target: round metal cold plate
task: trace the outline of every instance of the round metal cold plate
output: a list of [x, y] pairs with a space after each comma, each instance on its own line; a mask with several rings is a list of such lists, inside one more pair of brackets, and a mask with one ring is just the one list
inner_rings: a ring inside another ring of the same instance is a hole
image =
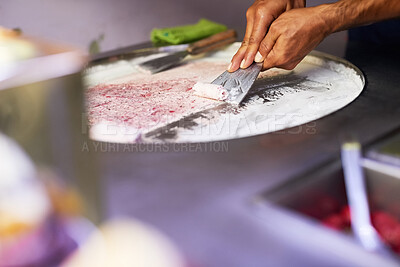
[[128, 61], [123, 60], [111, 64], [95, 66], [86, 71], [85, 80], [88, 87], [87, 96], [91, 138], [95, 140], [124, 143], [203, 142], [227, 140], [269, 133], [301, 125], [296, 131], [303, 131], [311, 133], [315, 130], [313, 121], [338, 110], [352, 102], [363, 90], [365, 83], [363, 75], [359, 69], [347, 61], [324, 53], [313, 51], [292, 71], [273, 69], [261, 73], [241, 106], [233, 106], [223, 102], [197, 98], [190, 89], [196, 81], [210, 82], [224, 71], [232, 56], [240, 44], [236, 43], [223, 50], [200, 57], [188, 57], [182, 65], [173, 69], [154, 75], [140, 73], [135, 66], [150, 57], [138, 58]]

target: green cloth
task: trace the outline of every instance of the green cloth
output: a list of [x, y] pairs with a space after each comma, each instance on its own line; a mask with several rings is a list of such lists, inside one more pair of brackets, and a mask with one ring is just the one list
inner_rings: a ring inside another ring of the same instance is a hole
[[151, 33], [151, 40], [155, 46], [167, 45], [173, 45], [193, 42], [210, 36], [212, 35], [226, 30], [228, 28], [226, 26], [221, 24], [210, 21], [206, 19], [200, 19], [197, 24], [187, 25], [168, 28], [158, 29], [153, 29]]

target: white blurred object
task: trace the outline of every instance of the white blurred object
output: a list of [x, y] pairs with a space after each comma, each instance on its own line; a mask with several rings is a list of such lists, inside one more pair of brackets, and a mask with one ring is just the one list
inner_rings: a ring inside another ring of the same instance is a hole
[[11, 218], [30, 225], [35, 225], [41, 222], [44, 216], [48, 214], [50, 210], [50, 203], [43, 185], [38, 180], [35, 168], [29, 157], [25, 153], [16, 143], [9, 138], [0, 134], [0, 215], [0, 226], [3, 226], [4, 220]]
[[28, 41], [20, 37], [20, 33], [17, 31], [1, 27], [0, 28], [0, 68], [2, 64], [9, 63], [19, 60], [31, 58], [37, 54], [37, 51], [34, 45]]
[[31, 160], [19, 146], [12, 140], [4, 135], [0, 134], [0, 238], [0, 265], [4, 264], [11, 266], [33, 262], [40, 258], [46, 253], [47, 247], [43, 247], [43, 241], [42, 236], [45, 232], [45, 223], [51, 211], [51, 205], [46, 192], [43, 186], [37, 178], [37, 174], [34, 166]]
[[78, 251], [72, 255], [62, 267], [76, 267], [85, 266], [108, 267], [185, 267], [183, 258], [173, 244], [161, 233], [157, 230], [143, 223], [130, 219], [116, 220], [107, 223], [100, 227]]

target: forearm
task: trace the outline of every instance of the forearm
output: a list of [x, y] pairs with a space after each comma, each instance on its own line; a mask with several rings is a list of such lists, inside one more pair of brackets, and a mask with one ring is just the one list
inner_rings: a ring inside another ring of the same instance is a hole
[[400, 0], [341, 0], [334, 3], [319, 6], [321, 16], [323, 16], [331, 32], [335, 32], [348, 29], [352, 27], [373, 23], [379, 21], [400, 17]]

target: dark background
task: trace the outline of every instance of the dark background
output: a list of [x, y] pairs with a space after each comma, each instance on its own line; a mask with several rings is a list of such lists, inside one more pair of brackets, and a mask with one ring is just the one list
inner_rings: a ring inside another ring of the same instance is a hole
[[[148, 41], [151, 29], [194, 23], [203, 17], [218, 22], [223, 23], [239, 32], [239, 36], [243, 37], [246, 23], [245, 14], [248, 7], [252, 4], [254, 0], [203, 0], [199, 1], [179, 0], [149, 0], [145, 1], [137, 0], [46, 0], [13, 0], [0, 2], [0, 26], [12, 28], [20, 28], [27, 34], [39, 36], [61, 41], [79, 46], [87, 51], [91, 42], [104, 34], [104, 39], [100, 42], [100, 51], [106, 51], [143, 42]], [[347, 36], [346, 32], [340, 32], [329, 37], [316, 49], [339, 56], [344, 56], [345, 47]], [[310, 6], [335, 1], [310, 0], [306, 5]]]

